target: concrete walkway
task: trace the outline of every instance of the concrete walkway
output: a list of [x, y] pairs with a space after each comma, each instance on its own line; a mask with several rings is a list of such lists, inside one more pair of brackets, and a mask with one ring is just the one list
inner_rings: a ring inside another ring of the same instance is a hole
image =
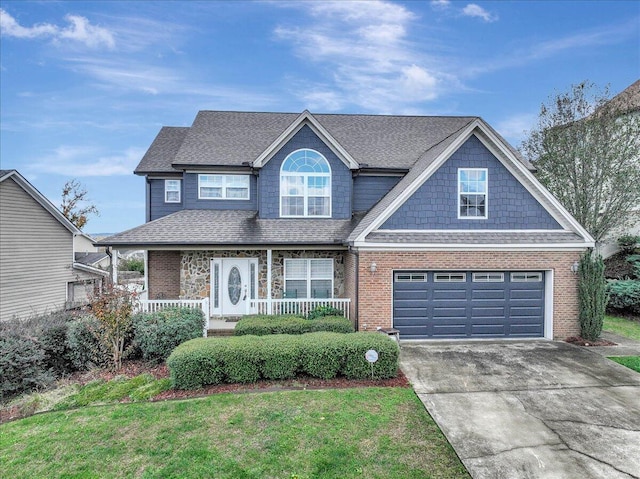
[[468, 470], [475, 479], [522, 478], [595, 478], [640, 478], [640, 374], [606, 359], [597, 351], [560, 342], [542, 341], [520, 341], [516, 342], [403, 342], [401, 354], [401, 366], [426, 408], [440, 427]]

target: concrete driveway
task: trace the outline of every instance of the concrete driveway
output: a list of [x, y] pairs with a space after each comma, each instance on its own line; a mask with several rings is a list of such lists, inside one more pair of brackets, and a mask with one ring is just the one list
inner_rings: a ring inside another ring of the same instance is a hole
[[468, 470], [475, 479], [520, 478], [609, 478], [640, 478], [640, 374], [608, 360], [596, 352], [561, 342], [539, 341], [513, 342], [402, 342], [401, 366], [425, 406], [440, 427]]

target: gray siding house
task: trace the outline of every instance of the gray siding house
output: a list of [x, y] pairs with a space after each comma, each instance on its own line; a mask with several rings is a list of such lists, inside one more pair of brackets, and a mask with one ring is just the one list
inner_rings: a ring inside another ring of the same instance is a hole
[[87, 290], [108, 276], [108, 272], [83, 264], [77, 263], [74, 258], [74, 237], [83, 234], [54, 206], [24, 178], [15, 170], [0, 170], [0, 320], [4, 321], [16, 317], [23, 318], [31, 315], [85, 304]]
[[147, 178], [147, 223], [100, 241], [100, 245], [121, 249], [143, 249], [146, 253], [148, 300], [208, 299], [211, 318], [235, 317], [251, 313], [300, 312], [324, 303], [344, 308], [359, 330], [396, 327], [403, 338], [498, 338], [531, 337], [559, 338], [578, 334], [577, 278], [572, 270], [582, 251], [595, 245], [592, 238], [533, 176], [531, 166], [480, 117], [444, 117], [275, 113], [200, 111], [189, 128], [163, 127], [134, 172]]

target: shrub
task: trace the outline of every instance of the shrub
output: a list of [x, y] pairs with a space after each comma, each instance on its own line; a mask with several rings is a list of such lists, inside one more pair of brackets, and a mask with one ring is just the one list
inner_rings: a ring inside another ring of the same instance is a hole
[[640, 315], [640, 281], [636, 280], [621, 280], [619, 281], [613, 280], [608, 282], [607, 287], [609, 295], [608, 308], [610, 309], [622, 311], [627, 311]]
[[46, 367], [45, 353], [36, 340], [11, 334], [0, 336], [0, 400], [16, 394], [49, 385], [54, 379], [52, 371]]
[[604, 275], [604, 263], [600, 255], [594, 255], [591, 251], [587, 251], [580, 258], [578, 274], [579, 274], [578, 294], [579, 300], [579, 315], [581, 331], [581, 335], [584, 339], [595, 341], [601, 334], [605, 311], [607, 303], [607, 294], [606, 281]]
[[349, 334], [326, 332], [318, 332], [300, 335], [271, 335], [262, 337], [249, 335], [238, 337], [193, 339], [182, 344], [173, 351], [167, 360], [173, 387], [180, 389], [195, 389], [206, 385], [227, 382], [254, 382], [260, 379], [278, 379], [291, 378], [301, 373], [326, 379], [341, 375], [354, 379], [372, 378], [372, 368], [365, 358], [365, 352], [370, 349], [378, 350], [379, 360], [373, 365], [373, 377], [377, 379], [393, 377], [397, 374], [399, 350], [398, 344], [386, 335], [374, 332]]
[[344, 316], [344, 312], [341, 310], [334, 307], [328, 306], [318, 306], [311, 311], [310, 311], [306, 318], [309, 320], [313, 320], [324, 317], [329, 316]]
[[310, 332], [326, 331], [340, 333], [352, 333], [354, 330], [352, 323], [347, 319], [341, 316], [328, 316], [310, 321], [297, 316], [275, 315], [255, 315], [251, 316], [246, 316], [238, 322], [234, 330], [234, 336], [251, 335], [255, 335], [259, 336], [275, 334], [302, 334]]
[[70, 351], [70, 358], [75, 368], [79, 370], [85, 370], [97, 367], [106, 367], [109, 363], [110, 357], [110, 353], [106, 346], [99, 340], [96, 331], [100, 328], [100, 324], [98, 320], [91, 316], [84, 316], [72, 322], [68, 325], [67, 336], [67, 344]]
[[199, 309], [183, 308], [168, 308], [155, 313], [144, 313], [138, 314], [133, 317], [134, 344], [140, 349], [144, 359], [157, 362], [164, 361], [175, 347], [188, 340], [202, 336], [205, 320], [203, 312]]
[[640, 243], [640, 236], [636, 235], [627, 234], [621, 236], [617, 239], [617, 243], [623, 253], [628, 254], [632, 254], [634, 251], [637, 244]]

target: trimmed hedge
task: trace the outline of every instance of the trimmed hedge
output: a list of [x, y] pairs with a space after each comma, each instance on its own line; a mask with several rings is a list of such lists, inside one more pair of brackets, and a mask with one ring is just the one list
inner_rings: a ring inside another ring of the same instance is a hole
[[143, 313], [135, 315], [132, 319], [133, 325], [135, 347], [139, 348], [145, 360], [160, 362], [165, 360], [178, 345], [188, 340], [202, 336], [205, 320], [203, 313], [200, 309], [174, 307], [165, 309], [154, 313]]
[[380, 357], [373, 367], [373, 378], [380, 379], [396, 377], [398, 368], [399, 346], [391, 337], [375, 332], [365, 332], [350, 334], [327, 332], [316, 332], [302, 335], [271, 335], [262, 337], [251, 335], [222, 338], [200, 338], [187, 341], [176, 348], [167, 360], [173, 387], [179, 389], [197, 389], [207, 385], [238, 382], [248, 383], [263, 379], [287, 379], [302, 374], [327, 379], [341, 375], [351, 379], [368, 379], [372, 377], [372, 368], [365, 358], [366, 350], [375, 349]]
[[304, 319], [298, 316], [284, 315], [253, 315], [243, 317], [236, 325], [234, 332], [234, 336], [252, 335], [261, 336], [279, 334], [288, 334], [297, 335], [306, 333], [323, 331], [327, 332], [344, 333], [354, 333], [354, 328], [351, 321], [341, 316], [326, 316], [311, 320]]
[[609, 310], [628, 311], [636, 314], [640, 314], [640, 280], [612, 280], [607, 283], [609, 298], [607, 307]]

